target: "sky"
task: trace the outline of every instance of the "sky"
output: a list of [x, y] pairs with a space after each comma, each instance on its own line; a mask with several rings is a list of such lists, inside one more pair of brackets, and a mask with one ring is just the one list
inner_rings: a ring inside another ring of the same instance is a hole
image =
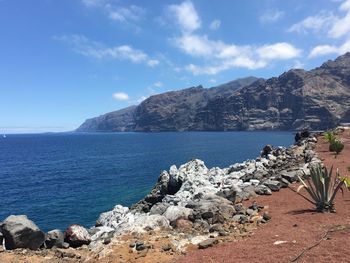
[[207, 0], [163, 1], [159, 0], [145, 1], [111, 0], [0, 0], [0, 133], [15, 133], [69, 131], [75, 129], [86, 119], [136, 104], [154, 94], [201, 85], [208, 88], [242, 77], [253, 76], [267, 78], [278, 75], [293, 68], [311, 69], [350, 50], [350, 0], [291, 0], [287, 1], [269, 0], [248, 0], [242, 1], [220, 0], [214, 2]]

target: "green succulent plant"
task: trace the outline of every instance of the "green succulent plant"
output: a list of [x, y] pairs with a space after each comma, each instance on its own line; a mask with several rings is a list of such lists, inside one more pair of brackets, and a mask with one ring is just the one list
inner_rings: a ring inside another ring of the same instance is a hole
[[326, 141], [330, 143], [336, 139], [336, 137], [334, 133], [330, 131], [329, 131], [325, 133], [324, 138]]
[[[346, 186], [350, 185], [350, 180], [345, 177], [340, 177], [338, 171], [336, 172], [336, 176], [332, 176], [333, 167], [332, 166], [329, 172], [326, 168], [321, 168], [323, 167], [319, 164], [311, 167], [310, 172], [310, 176], [304, 176], [304, 179], [298, 176], [301, 183], [296, 192], [316, 207], [316, 211], [321, 212], [335, 212], [334, 204], [334, 200], [338, 192], [341, 191], [343, 192], [343, 186]], [[303, 189], [305, 189], [309, 195], [308, 197], [299, 192]]]

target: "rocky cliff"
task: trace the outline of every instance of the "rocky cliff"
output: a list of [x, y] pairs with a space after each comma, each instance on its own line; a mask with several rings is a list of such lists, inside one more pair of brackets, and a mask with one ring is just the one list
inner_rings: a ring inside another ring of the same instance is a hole
[[348, 122], [350, 106], [350, 52], [334, 60], [326, 62], [321, 66], [309, 71], [294, 69], [284, 73], [278, 77], [274, 77], [266, 80], [252, 77], [241, 79], [209, 89], [205, 89], [200, 86], [182, 90], [164, 93], [150, 97], [137, 106], [110, 113], [88, 120], [79, 127], [77, 131], [191, 131], [214, 130], [220, 131], [239, 130], [263, 130], [276, 129], [280, 130], [303, 129], [325, 129], [334, 127], [340, 122]]

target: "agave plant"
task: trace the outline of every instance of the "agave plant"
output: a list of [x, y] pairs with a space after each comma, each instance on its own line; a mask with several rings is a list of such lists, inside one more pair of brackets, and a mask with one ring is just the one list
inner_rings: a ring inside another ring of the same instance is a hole
[[[322, 168], [321, 164], [318, 164], [310, 168], [310, 176], [305, 176], [305, 180], [298, 176], [300, 181], [302, 185], [298, 187], [297, 192], [301, 196], [311, 203], [316, 206], [316, 210], [320, 212], [335, 212], [334, 204], [334, 200], [339, 190], [343, 191], [342, 187], [348, 183], [350, 183], [347, 178], [338, 176], [340, 175], [337, 169], [336, 176], [332, 176], [333, 166], [328, 173], [327, 168]], [[301, 189], [305, 189], [309, 194], [310, 198], [300, 193]]]

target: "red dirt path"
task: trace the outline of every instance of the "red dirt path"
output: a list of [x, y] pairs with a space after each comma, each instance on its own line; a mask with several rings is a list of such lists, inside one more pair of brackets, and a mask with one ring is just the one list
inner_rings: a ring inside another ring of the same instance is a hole
[[[324, 213], [326, 214], [312, 212], [313, 206], [298, 195], [289, 189], [284, 189], [279, 192], [275, 193], [271, 196], [261, 196], [256, 199], [259, 204], [268, 205], [272, 218], [269, 223], [260, 227], [254, 231], [253, 235], [243, 240], [237, 242], [222, 244], [215, 247], [204, 250], [196, 250], [181, 258], [177, 261], [178, 263], [201, 262], [238, 262], [289, 262], [293, 259], [305, 249], [317, 243], [325, 234], [327, 230], [336, 229], [336, 232], [329, 232], [326, 239], [322, 240], [319, 245], [305, 252], [296, 262], [315, 262], [319, 263], [324, 262], [330, 263], [331, 262], [350, 262], [350, 191], [344, 191], [344, 196], [338, 195], [335, 203], [337, 211], [336, 213]], [[317, 151], [321, 159], [323, 159], [327, 167], [334, 165], [334, 168], [338, 168], [342, 175], [350, 174], [347, 169], [350, 164], [350, 129], [343, 133], [341, 137], [345, 144], [343, 152], [335, 159], [333, 155], [328, 152], [328, 145], [321, 136], [317, 145]], [[288, 241], [279, 245], [274, 245], [274, 241]]]

